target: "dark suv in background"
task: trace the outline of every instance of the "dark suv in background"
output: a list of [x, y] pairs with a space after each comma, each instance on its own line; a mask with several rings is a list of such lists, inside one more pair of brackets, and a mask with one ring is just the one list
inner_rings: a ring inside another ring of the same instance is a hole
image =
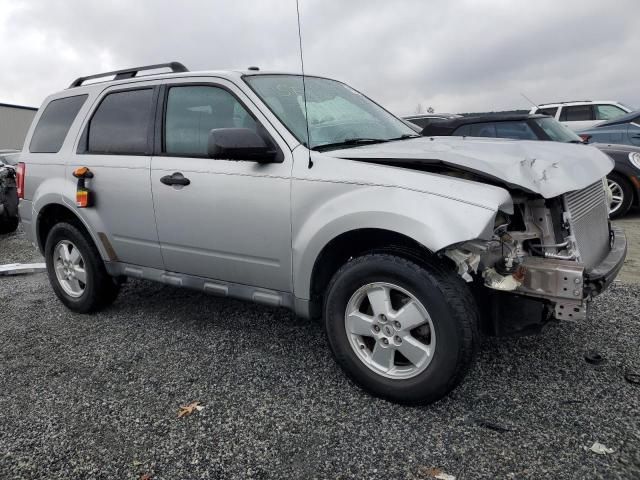
[[[428, 136], [459, 136], [501, 138], [507, 138], [521, 140], [532, 140], [553, 141], [569, 143], [584, 143], [582, 138], [550, 116], [537, 114], [488, 114], [472, 116], [431, 119], [425, 122], [421, 135]], [[614, 170], [607, 176], [608, 184], [612, 194], [610, 209], [610, 217], [615, 218], [625, 215], [633, 205], [640, 205], [640, 148], [631, 146], [595, 143], [591, 145], [601, 150], [615, 161]]]

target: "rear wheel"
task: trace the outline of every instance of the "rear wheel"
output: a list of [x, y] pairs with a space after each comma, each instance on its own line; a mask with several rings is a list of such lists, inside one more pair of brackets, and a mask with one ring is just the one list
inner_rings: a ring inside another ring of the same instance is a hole
[[383, 254], [371, 254], [354, 259], [342, 267], [334, 276], [325, 295], [324, 318], [329, 343], [336, 359], [348, 376], [370, 393], [396, 402], [408, 404], [423, 404], [438, 400], [454, 388], [464, 376], [470, 365], [478, 343], [478, 313], [472, 296], [464, 282], [454, 273], [435, 263], [423, 266], [393, 255]]
[[49, 279], [53, 289], [58, 297], [69, 309], [81, 313], [85, 313], [100, 310], [114, 301], [119, 291], [119, 286], [115, 279], [108, 275], [98, 251], [90, 239], [74, 225], [67, 223], [59, 223], [52, 228], [47, 237], [45, 248], [45, 257]]
[[618, 218], [624, 216], [629, 210], [633, 201], [633, 190], [631, 185], [625, 177], [614, 172], [607, 175], [607, 182], [612, 194], [612, 200], [610, 206], [610, 218]]

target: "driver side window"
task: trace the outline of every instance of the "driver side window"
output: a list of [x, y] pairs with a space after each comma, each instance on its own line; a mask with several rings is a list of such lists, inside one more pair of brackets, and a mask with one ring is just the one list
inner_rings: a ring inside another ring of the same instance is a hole
[[258, 124], [254, 118], [232, 94], [222, 88], [210, 86], [191, 86], [173, 86], [168, 91], [164, 128], [164, 152], [174, 155], [195, 156], [206, 156], [209, 133], [212, 129], [225, 128], [246, 128], [258, 133]]

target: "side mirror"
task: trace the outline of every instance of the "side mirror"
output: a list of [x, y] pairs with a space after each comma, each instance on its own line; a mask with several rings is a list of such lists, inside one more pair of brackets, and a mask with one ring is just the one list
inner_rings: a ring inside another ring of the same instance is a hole
[[262, 163], [271, 163], [276, 161], [276, 150], [267, 144], [264, 139], [252, 130], [244, 128], [222, 128], [210, 130], [208, 141], [208, 147], [207, 152], [209, 157], [215, 159], [219, 159], [243, 161], [252, 161]]

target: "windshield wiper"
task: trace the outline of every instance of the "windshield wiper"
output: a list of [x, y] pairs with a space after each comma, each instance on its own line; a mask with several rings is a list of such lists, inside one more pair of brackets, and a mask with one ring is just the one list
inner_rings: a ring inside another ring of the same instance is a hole
[[398, 137], [386, 139], [374, 138], [352, 138], [346, 139], [340, 142], [325, 144], [314, 147], [312, 150], [321, 151], [328, 149], [356, 146], [388, 142], [393, 141], [402, 140], [410, 138], [417, 138], [421, 136], [418, 134], [413, 135], [411, 134], [404, 134]]
[[403, 140], [413, 138], [420, 138], [421, 136], [422, 135], [415, 133], [417, 134], [404, 134], [398, 137], [392, 138], [387, 140], [390, 141]]
[[364, 145], [379, 143], [383, 143], [389, 141], [388, 139], [372, 138], [349, 138], [339, 142], [318, 145], [311, 150], [320, 151], [327, 149], [345, 147]]

